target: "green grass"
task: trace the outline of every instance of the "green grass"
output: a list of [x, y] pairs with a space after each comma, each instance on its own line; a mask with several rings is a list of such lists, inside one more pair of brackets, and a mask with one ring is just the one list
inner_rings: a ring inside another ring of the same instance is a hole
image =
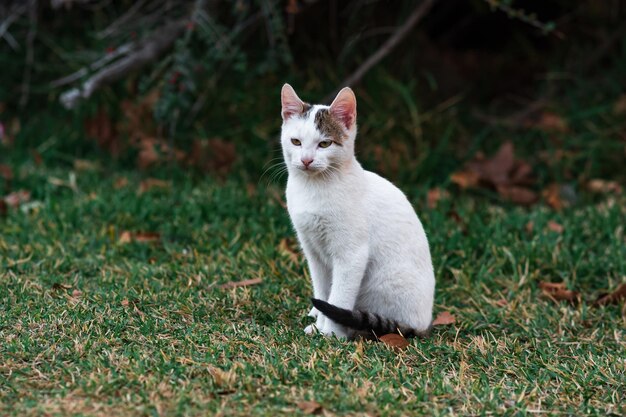
[[[278, 248], [281, 239], [293, 236], [287, 215], [275, 196], [279, 185], [249, 187], [243, 180], [216, 181], [174, 175], [172, 188], [137, 194], [140, 173], [77, 172], [77, 191], [50, 183], [50, 177], [68, 179], [69, 168], [37, 167], [27, 160], [14, 164], [17, 185], [33, 190], [33, 199], [42, 203], [29, 212], [13, 211], [0, 220], [0, 414], [15, 416], [42, 415], [302, 415], [296, 404], [307, 399], [319, 402], [329, 415], [467, 415], [506, 414], [623, 415], [625, 381], [624, 319], [618, 305], [596, 308], [585, 302], [575, 306], [543, 298], [536, 284], [541, 281], [563, 281], [590, 300], [621, 283], [626, 275], [625, 198], [613, 196], [556, 213], [542, 205], [526, 210], [463, 194], [442, 201], [436, 209], [426, 208], [426, 188], [405, 187], [429, 234], [437, 278], [436, 313], [447, 309], [458, 318], [455, 325], [437, 328], [429, 339], [411, 341], [411, 346], [399, 354], [376, 342], [348, 342], [303, 334], [311, 291], [303, 257], [296, 262]], [[123, 230], [160, 232], [158, 243], [118, 243]], [[224, 290], [219, 284], [261, 277], [261, 285]], [[550, 219], [564, 226], [562, 235], [546, 229]], [[129, 185], [116, 190], [115, 180], [123, 176], [129, 178]], [[462, 217], [463, 225], [448, 214], [453, 209]], [[524, 229], [529, 220], [535, 224], [531, 234]]]

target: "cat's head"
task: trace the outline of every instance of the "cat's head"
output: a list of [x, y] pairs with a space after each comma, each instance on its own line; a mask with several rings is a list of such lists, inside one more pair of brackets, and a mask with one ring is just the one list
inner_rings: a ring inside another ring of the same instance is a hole
[[281, 141], [286, 164], [290, 171], [301, 172], [308, 175], [316, 175], [322, 172], [339, 168], [344, 162], [352, 160], [354, 153], [354, 142], [356, 134], [356, 98], [352, 90], [347, 87], [341, 90], [330, 106], [320, 105], [311, 105], [303, 102], [289, 84], [282, 86], [281, 97], [283, 126], [282, 124]]

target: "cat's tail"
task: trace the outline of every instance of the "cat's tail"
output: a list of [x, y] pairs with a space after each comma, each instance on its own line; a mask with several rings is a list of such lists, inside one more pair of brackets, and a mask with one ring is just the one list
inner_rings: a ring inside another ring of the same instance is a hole
[[418, 330], [406, 325], [390, 319], [384, 318], [377, 314], [358, 310], [349, 310], [338, 307], [318, 299], [312, 298], [313, 306], [328, 318], [339, 324], [358, 331], [372, 331], [376, 336], [380, 336], [391, 333], [399, 333], [406, 337], [425, 337], [429, 335], [432, 326], [425, 330]]

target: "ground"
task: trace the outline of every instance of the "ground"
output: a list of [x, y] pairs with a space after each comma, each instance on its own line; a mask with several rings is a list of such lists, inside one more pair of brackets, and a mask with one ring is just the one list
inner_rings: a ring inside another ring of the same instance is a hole
[[[0, 219], [0, 414], [11, 416], [48, 415], [126, 416], [131, 415], [302, 415], [320, 408], [301, 403], [314, 400], [326, 415], [527, 415], [623, 415], [625, 402], [624, 321], [620, 305], [593, 307], [595, 297], [620, 285], [626, 274], [626, 249], [624, 243], [625, 200], [621, 195], [602, 196], [557, 212], [541, 203], [524, 209], [494, 199], [458, 191], [429, 207], [424, 186], [401, 185], [414, 205], [429, 235], [437, 279], [435, 312], [449, 311], [457, 323], [436, 328], [429, 339], [413, 339], [407, 349], [397, 352], [380, 342], [349, 342], [304, 334], [311, 290], [304, 259], [297, 253], [287, 215], [282, 205], [280, 182], [211, 179], [205, 176], [161, 175], [170, 183], [139, 192], [145, 174], [119, 168], [113, 171], [88, 165], [46, 166], [26, 158], [13, 164], [17, 182], [32, 191], [32, 201]], [[540, 281], [562, 282], [583, 295], [580, 303], [557, 302], [542, 295]], [[259, 284], [224, 289], [222, 284], [253, 279]]]

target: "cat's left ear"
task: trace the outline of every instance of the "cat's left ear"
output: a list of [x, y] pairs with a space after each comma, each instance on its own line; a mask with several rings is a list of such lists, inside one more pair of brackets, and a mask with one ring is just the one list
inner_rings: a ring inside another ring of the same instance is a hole
[[294, 89], [287, 83], [283, 85], [281, 92], [281, 106], [282, 104], [281, 114], [284, 121], [295, 115], [301, 115], [304, 111], [304, 103], [297, 95]]
[[330, 110], [331, 114], [345, 126], [349, 130], [353, 127], [356, 122], [356, 98], [354, 92], [348, 87], [344, 87], [338, 94], [330, 106]]

